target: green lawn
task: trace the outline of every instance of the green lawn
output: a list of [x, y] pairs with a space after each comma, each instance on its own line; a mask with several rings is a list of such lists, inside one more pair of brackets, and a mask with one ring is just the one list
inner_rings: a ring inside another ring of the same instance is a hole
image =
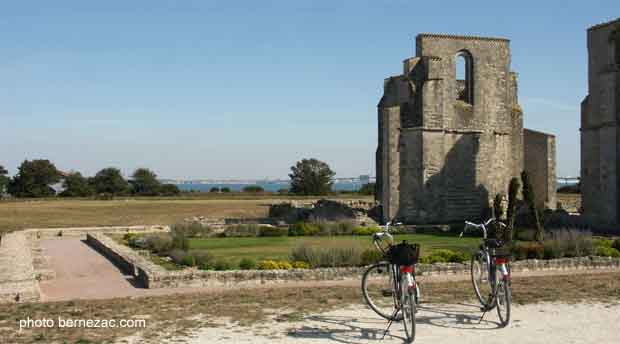
[[[366, 248], [372, 248], [372, 238], [368, 236], [323, 236], [319, 237], [283, 237], [217, 238], [190, 239], [190, 249], [208, 249], [215, 257], [233, 262], [237, 262], [244, 257], [252, 258], [256, 260], [287, 260], [292, 248], [303, 243], [318, 246], [342, 246], [356, 244]], [[433, 249], [442, 248], [469, 252], [476, 248], [480, 242], [479, 238], [466, 237], [462, 238], [452, 234], [408, 234], [395, 236], [395, 243], [405, 239], [410, 243], [417, 243], [421, 245], [423, 255], [429, 254]]]

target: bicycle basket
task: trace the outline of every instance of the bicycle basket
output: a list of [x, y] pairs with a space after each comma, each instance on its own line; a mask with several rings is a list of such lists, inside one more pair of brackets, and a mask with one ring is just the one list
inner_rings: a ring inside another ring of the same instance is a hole
[[405, 265], [403, 266], [413, 265], [418, 262], [419, 254], [420, 249], [418, 244], [409, 244], [405, 242], [399, 243], [401, 244], [391, 246], [387, 253], [387, 258], [390, 263], [397, 265]]

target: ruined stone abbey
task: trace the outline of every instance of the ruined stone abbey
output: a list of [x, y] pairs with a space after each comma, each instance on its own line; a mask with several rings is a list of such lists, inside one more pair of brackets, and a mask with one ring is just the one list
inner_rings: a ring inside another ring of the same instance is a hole
[[[518, 102], [517, 74], [510, 70], [510, 53], [509, 40], [498, 38], [426, 34], [419, 34], [416, 39], [416, 57], [405, 59], [402, 74], [387, 78], [384, 83], [384, 94], [378, 105], [378, 146], [376, 154], [377, 194], [383, 208], [383, 220], [395, 220], [407, 223], [441, 223], [479, 218], [496, 194], [506, 194], [510, 178], [519, 176], [524, 169], [529, 172], [541, 204], [555, 208], [555, 136], [523, 129], [523, 114]], [[462, 74], [457, 73], [457, 59], [461, 60]]]
[[588, 94], [583, 101], [581, 107], [581, 182], [582, 204], [585, 216], [597, 223], [616, 224], [620, 223], [620, 150], [620, 129], [619, 125], [620, 115], [620, 18], [612, 21], [591, 27], [587, 31], [588, 61]]

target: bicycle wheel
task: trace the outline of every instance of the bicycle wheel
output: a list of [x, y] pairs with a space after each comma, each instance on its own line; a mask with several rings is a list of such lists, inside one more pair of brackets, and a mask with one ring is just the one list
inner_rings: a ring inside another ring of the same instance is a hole
[[[415, 318], [416, 308], [414, 299], [415, 297], [413, 291], [409, 290], [404, 290], [402, 300], [402, 312], [405, 331], [408, 343], [412, 343], [415, 338], [416, 323]], [[406, 286], [404, 288], [408, 289]]]
[[489, 279], [489, 255], [481, 250], [471, 258], [471, 279], [476, 296], [483, 307], [487, 307], [491, 300], [489, 299], [492, 290], [491, 283]]
[[362, 290], [364, 298], [369, 307], [379, 315], [388, 320], [394, 320], [398, 321], [402, 319], [402, 314], [395, 312], [397, 308], [399, 295], [394, 292], [395, 284], [392, 267], [389, 263], [384, 262], [370, 266], [364, 273], [362, 280]]
[[503, 327], [507, 326], [510, 320], [511, 292], [508, 280], [504, 279], [501, 279], [497, 286], [498, 289], [496, 293], [496, 303], [498, 314], [502, 328]]

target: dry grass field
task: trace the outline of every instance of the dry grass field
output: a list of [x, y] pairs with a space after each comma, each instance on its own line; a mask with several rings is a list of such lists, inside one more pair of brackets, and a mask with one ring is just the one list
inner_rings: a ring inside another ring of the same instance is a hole
[[[267, 216], [269, 204], [295, 199], [311, 200], [313, 198], [306, 198], [284, 197], [275, 195], [257, 196], [239, 195], [232, 194], [225, 198], [219, 194], [207, 197], [151, 198], [132, 198], [106, 201], [77, 199], [57, 199], [0, 201], [0, 232], [31, 228], [46, 228], [92, 226], [156, 225], [177, 223], [190, 216], [200, 216], [224, 218], [258, 218]], [[371, 197], [358, 196], [340, 199], [357, 199], [371, 201]]]

